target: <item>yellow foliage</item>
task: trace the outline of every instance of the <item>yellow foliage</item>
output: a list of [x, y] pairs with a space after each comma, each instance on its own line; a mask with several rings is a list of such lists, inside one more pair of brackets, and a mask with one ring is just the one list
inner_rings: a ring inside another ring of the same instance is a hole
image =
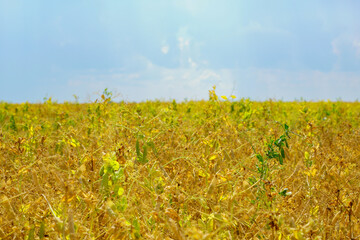
[[[95, 103], [55, 103], [49, 97], [44, 104], [11, 104], [0, 101], [0, 239], [7, 239], [185, 239], [330, 239], [334, 237], [340, 239], [360, 235], [358, 220], [360, 209], [359, 195], [360, 173], [358, 169], [360, 154], [360, 104], [345, 102], [293, 102], [273, 101], [255, 102], [248, 99], [236, 99], [235, 95], [218, 97], [214, 88], [209, 91], [209, 100], [180, 102], [151, 101], [136, 103], [111, 101], [111, 93], [106, 92]], [[288, 127], [287, 147], [279, 151], [279, 140], [284, 133], [284, 122]], [[282, 166], [277, 160], [285, 156]]]

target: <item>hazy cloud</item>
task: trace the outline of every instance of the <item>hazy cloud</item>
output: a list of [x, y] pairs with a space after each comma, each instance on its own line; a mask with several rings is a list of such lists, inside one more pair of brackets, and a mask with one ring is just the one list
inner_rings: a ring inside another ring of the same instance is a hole
[[120, 94], [125, 100], [132, 101], [136, 101], [150, 99], [162, 99], [169, 100], [173, 98], [178, 100], [191, 99], [207, 99], [208, 90], [214, 85], [218, 85], [218, 91], [230, 93], [233, 87], [234, 77], [228, 74], [228, 75], [207, 68], [197, 69], [191, 66], [184, 68], [167, 68], [156, 65], [146, 58], [143, 57], [138, 60], [143, 62], [139, 65], [147, 66], [135, 73], [116, 73], [116, 71], [105, 73], [95, 73], [91, 71], [87, 74], [78, 75], [68, 80], [68, 86], [72, 88], [81, 89], [78, 94], [82, 96], [88, 96], [92, 93], [101, 91], [106, 88], [112, 89]]
[[188, 27], [182, 27], [178, 29], [177, 36], [178, 44], [180, 51], [182, 51], [187, 48], [189, 47], [191, 38], [188, 32]]
[[240, 98], [245, 97], [249, 97], [255, 100], [265, 100], [270, 98], [284, 100], [291, 100], [303, 98], [309, 100], [316, 100], [327, 99], [336, 100], [340, 98], [347, 101], [357, 99], [360, 88], [360, 78], [358, 74], [350, 72], [325, 72], [309, 70], [303, 71], [291, 71], [279, 69], [263, 69], [259, 68], [237, 69], [219, 69], [215, 70], [204, 67], [195, 68], [190, 66], [183, 68], [177, 68], [173, 69], [159, 66], [144, 57], [138, 58], [144, 68], [137, 72], [129, 73], [117, 73], [115, 69], [112, 73], [98, 73], [90, 72], [87, 74], [76, 76], [68, 81], [68, 85], [82, 90], [81, 96], [86, 96], [92, 93], [101, 91], [105, 88], [112, 89], [121, 95], [122, 99], [129, 101], [140, 101], [150, 99], [178, 100], [191, 99], [207, 99], [209, 90], [215, 85], [217, 86], [217, 91], [219, 95], [229, 95], [234, 94]]
[[161, 49], [161, 51], [163, 54], [167, 54], [169, 51], [169, 46], [165, 45], [167, 46], [163, 46]]
[[238, 95], [258, 99], [275, 97], [289, 100], [302, 97], [310, 99], [332, 98], [356, 99], [359, 91], [360, 63], [360, 16], [358, 12], [360, 5], [359, 1], [301, 1], [294, 3], [288, 1], [276, 0], [270, 2], [257, 0], [249, 1], [235, 0], [213, 1], [204, 0], [136, 1], [120, 1], [110, 0], [100, 5], [95, 1], [77, 1], [70, 5], [62, 1], [52, 2], [20, 1], [5, 1], [0, 8], [0, 100], [11, 101], [36, 101], [46, 96], [53, 96], [61, 100], [72, 99], [72, 94], [84, 95], [107, 88], [116, 88], [131, 100], [139, 100], [155, 98], [206, 98], [208, 91], [215, 83], [224, 94], [236, 90]]

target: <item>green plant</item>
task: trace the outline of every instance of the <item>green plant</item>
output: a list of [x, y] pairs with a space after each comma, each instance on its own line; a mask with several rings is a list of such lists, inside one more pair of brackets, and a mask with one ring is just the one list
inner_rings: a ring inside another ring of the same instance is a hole
[[252, 149], [255, 151], [255, 155], [258, 161], [258, 163], [256, 166], [257, 171], [259, 174], [259, 178], [263, 180], [267, 180], [267, 175], [271, 169], [269, 167], [269, 161], [273, 159], [277, 160], [280, 165], [284, 165], [283, 164], [285, 157], [285, 152], [284, 147], [288, 147], [287, 139], [290, 138], [289, 133], [289, 128], [287, 124], [283, 125], [284, 130], [284, 134], [283, 134], [279, 137], [276, 139], [269, 138], [271, 139], [266, 143], [267, 148], [265, 152], [265, 155], [262, 155], [256, 152], [254, 148]]

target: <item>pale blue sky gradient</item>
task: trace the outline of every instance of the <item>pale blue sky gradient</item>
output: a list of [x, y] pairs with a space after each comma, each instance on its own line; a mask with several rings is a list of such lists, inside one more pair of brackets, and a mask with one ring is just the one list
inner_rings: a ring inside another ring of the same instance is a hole
[[220, 95], [234, 94], [239, 97], [249, 97], [254, 100], [276, 99], [291, 100], [303, 98], [307, 100], [337, 100], [355, 101], [360, 95], [360, 1], [352, 0], [284, 1], [194, 0], [117, 0], [42, 1], [0, 0], [0, 100], [12, 102], [42, 102], [44, 97], [51, 97], [60, 102], [74, 100], [73, 94], [77, 94], [82, 102], [95, 99], [106, 87], [118, 94], [118, 100], [139, 101], [150, 99], [207, 99], [209, 89], [215, 84]]

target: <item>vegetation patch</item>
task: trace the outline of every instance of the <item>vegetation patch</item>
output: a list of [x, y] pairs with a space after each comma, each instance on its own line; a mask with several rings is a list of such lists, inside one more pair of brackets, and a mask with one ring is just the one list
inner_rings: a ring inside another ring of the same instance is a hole
[[178, 102], [151, 101], [139, 103], [112, 102], [112, 93], [106, 90], [99, 100], [90, 104], [68, 103], [57, 104], [49, 98], [42, 104], [16, 104], [0, 103], [0, 239], [285, 239], [357, 239], [360, 235], [360, 174], [359, 170], [360, 152], [360, 104], [356, 102], [313, 102], [301, 101], [289, 102], [275, 101], [255, 102], [248, 99], [238, 99], [234, 96], [216, 96], [215, 88], [209, 91], [209, 100]]

